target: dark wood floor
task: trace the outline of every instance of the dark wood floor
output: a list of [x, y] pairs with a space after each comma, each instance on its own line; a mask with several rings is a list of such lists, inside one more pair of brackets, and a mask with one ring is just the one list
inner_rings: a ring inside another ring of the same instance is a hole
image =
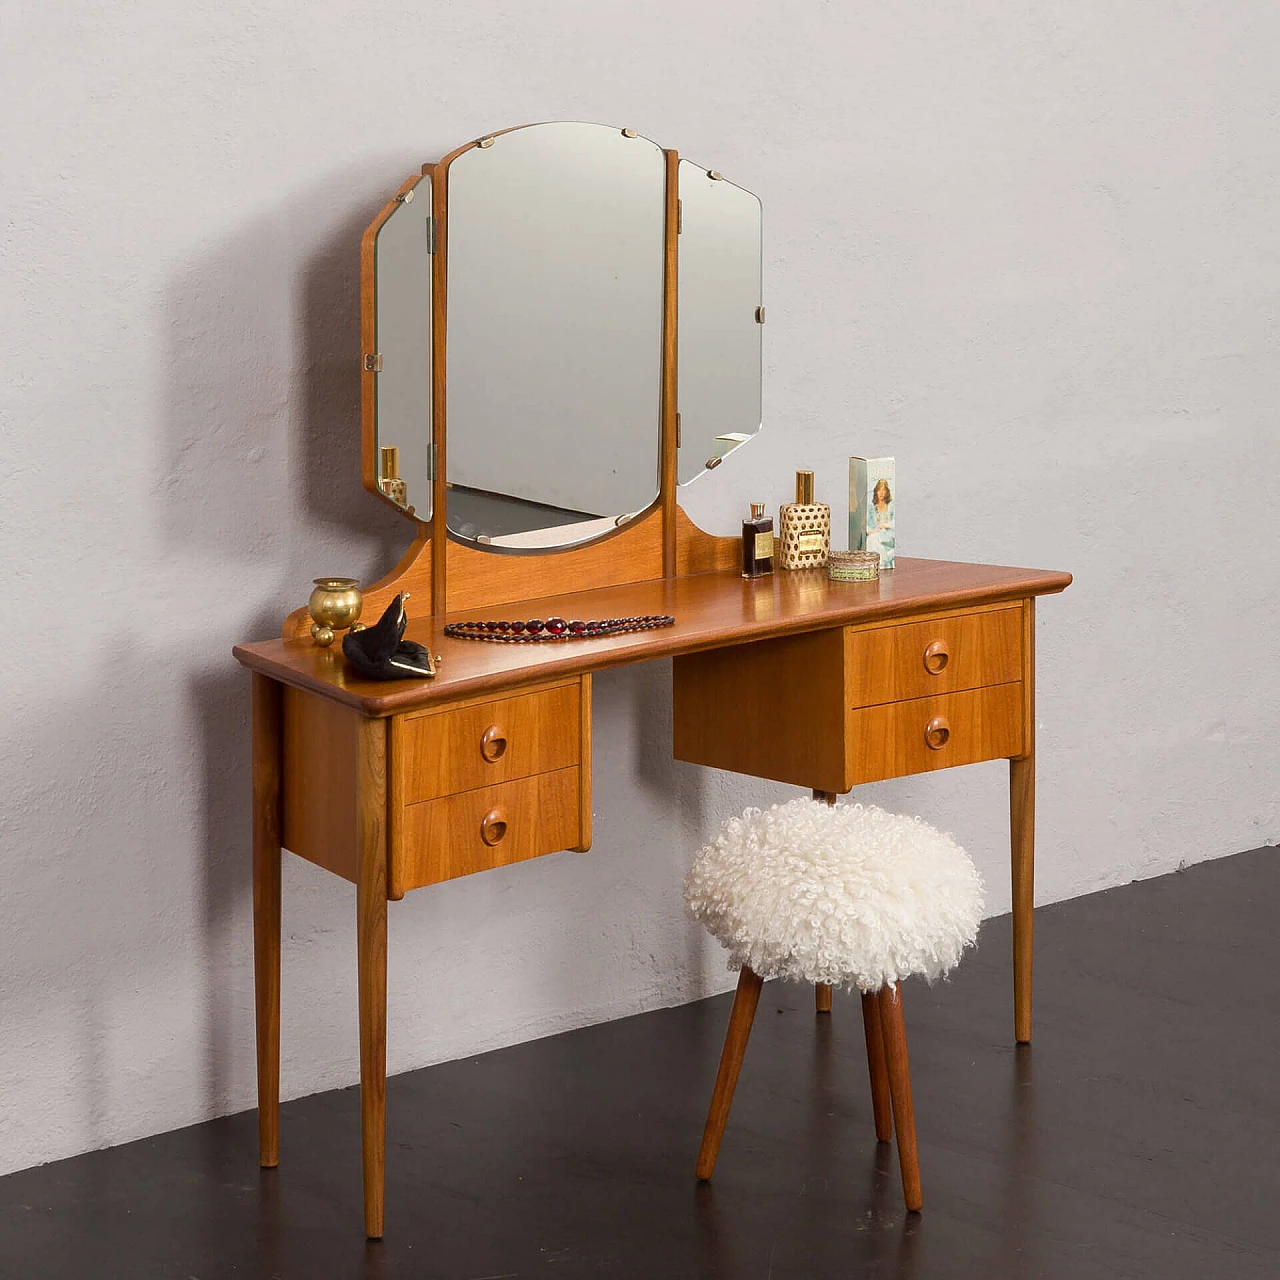
[[1008, 918], [993, 921], [953, 980], [932, 990], [912, 983], [906, 996], [925, 1200], [923, 1216], [904, 1215], [893, 1150], [874, 1143], [857, 1002], [837, 996], [832, 1019], [815, 1019], [809, 990], [767, 985], [714, 1184], [698, 1186], [692, 1168], [728, 1008], [728, 996], [625, 1020], [401, 1076], [389, 1083], [387, 1240], [367, 1246], [362, 1237], [356, 1091], [346, 1090], [294, 1101], [283, 1108], [281, 1169], [258, 1171], [254, 1112], [0, 1178], [0, 1277], [90, 1280], [400, 1277], [470, 1280], [524, 1277], [755, 1278], [899, 1277], [903, 1280], [1150, 1277], [1225, 1280], [1280, 1276], [1280, 875], [1276, 849], [1265, 849], [1037, 911], [1037, 999], [1035, 1047], [1015, 1051], [1011, 1042]]

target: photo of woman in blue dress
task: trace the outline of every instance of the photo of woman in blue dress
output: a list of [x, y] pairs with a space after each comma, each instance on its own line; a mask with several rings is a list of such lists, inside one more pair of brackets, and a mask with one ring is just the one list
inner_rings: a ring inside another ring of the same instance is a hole
[[887, 480], [881, 477], [874, 487], [871, 505], [867, 520], [867, 550], [879, 552], [881, 568], [892, 568], [894, 563], [895, 543], [895, 516], [893, 496]]

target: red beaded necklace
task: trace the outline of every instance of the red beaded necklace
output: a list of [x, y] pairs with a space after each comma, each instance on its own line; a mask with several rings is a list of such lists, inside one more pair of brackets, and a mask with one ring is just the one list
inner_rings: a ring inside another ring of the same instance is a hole
[[626, 618], [584, 621], [552, 617], [546, 620], [510, 621], [503, 620], [458, 622], [444, 625], [444, 635], [456, 638], [496, 642], [523, 643], [594, 638], [669, 626], [675, 624], [675, 617], [668, 615], [646, 615]]

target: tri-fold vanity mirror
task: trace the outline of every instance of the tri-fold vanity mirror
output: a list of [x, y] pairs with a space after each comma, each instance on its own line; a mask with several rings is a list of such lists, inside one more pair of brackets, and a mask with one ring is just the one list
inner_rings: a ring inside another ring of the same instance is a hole
[[716, 172], [679, 158], [633, 130], [586, 123], [546, 123], [480, 137], [406, 182], [364, 235], [362, 289], [364, 480], [369, 488], [421, 523], [423, 540], [435, 536], [436, 610], [459, 607], [459, 595], [445, 589], [446, 562], [464, 550], [519, 560], [534, 553], [585, 547], [633, 531], [626, 555], [659, 556], [653, 576], [661, 576], [664, 539], [673, 555], [676, 491], [713, 471], [761, 427], [761, 206], [757, 197]]
[[430, 885], [592, 845], [592, 684], [595, 673], [633, 662], [671, 658], [672, 754], [682, 761], [803, 787], [828, 801], [858, 785], [999, 758], [1010, 762], [1016, 1038], [1030, 1039], [1034, 786], [1034, 600], [1068, 585], [1069, 574], [908, 558], [875, 581], [833, 581], [823, 569], [801, 567], [754, 579], [742, 574], [744, 541], [699, 531], [680, 506], [682, 490], [733, 475], [732, 454], [761, 428], [761, 204], [750, 192], [626, 129], [567, 123], [529, 126], [479, 138], [404, 183], [362, 240], [362, 469], [367, 486], [414, 521], [415, 538], [398, 567], [362, 594], [367, 618], [410, 596], [406, 638], [436, 657], [433, 679], [366, 679], [336, 647], [314, 642], [307, 608], [289, 615], [282, 638], [236, 646], [235, 657], [253, 672], [254, 917], [260, 1162], [278, 1163], [282, 847], [356, 884], [365, 1229], [383, 1235], [388, 901]]

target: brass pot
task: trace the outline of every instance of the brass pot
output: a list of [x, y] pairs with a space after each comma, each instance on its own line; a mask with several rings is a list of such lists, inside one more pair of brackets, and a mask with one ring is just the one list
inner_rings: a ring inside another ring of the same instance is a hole
[[363, 600], [357, 579], [338, 577], [314, 579], [314, 587], [308, 602], [308, 609], [313, 622], [310, 633], [317, 644], [327, 646], [333, 642], [335, 630], [345, 629], [356, 623], [361, 613]]

